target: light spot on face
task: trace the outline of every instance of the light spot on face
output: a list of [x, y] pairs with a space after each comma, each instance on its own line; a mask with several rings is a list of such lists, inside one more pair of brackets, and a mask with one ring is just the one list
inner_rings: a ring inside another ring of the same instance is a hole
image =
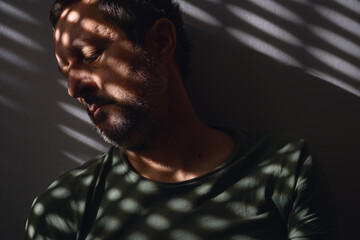
[[[113, 57], [109, 57], [106, 59], [106, 63], [111, 69], [111, 70], [119, 76], [119, 79], [129, 79], [129, 75], [131, 74], [129, 67], [129, 62], [123, 61], [121, 59]], [[119, 87], [118, 84], [115, 86]], [[120, 91], [119, 93], [121, 93]], [[127, 94], [129, 94], [128, 92]]]
[[198, 220], [199, 223], [201, 227], [207, 230], [214, 231], [218, 230], [222, 230], [226, 228], [229, 225], [227, 221], [224, 219], [218, 217], [212, 216], [201, 216]]
[[68, 14], [69, 10], [68, 8], [64, 10], [61, 15], [60, 18], [63, 18]]
[[[114, 29], [113, 31], [110, 27], [103, 24], [90, 18], [83, 18], [80, 22], [80, 24], [84, 29], [85, 30], [97, 35], [103, 38], [112, 39], [114, 38]], [[116, 33], [115, 36], [116, 38]]]
[[34, 207], [34, 213], [39, 216], [43, 214], [44, 210], [44, 206], [40, 203], [37, 203]]
[[152, 214], [146, 219], [146, 223], [151, 227], [157, 230], [167, 230], [165, 229], [169, 228], [170, 224], [169, 220], [163, 216], [158, 214]]
[[188, 200], [179, 198], [177, 198], [170, 200], [167, 204], [167, 205], [171, 210], [179, 212], [187, 212], [191, 210], [192, 208], [192, 204]]
[[70, 35], [66, 32], [64, 32], [61, 36], [61, 41], [63, 45], [67, 47], [70, 46]]
[[67, 21], [73, 23], [74, 23], [78, 22], [80, 18], [80, 14], [76, 11], [72, 11], [68, 14], [67, 19]]
[[107, 200], [108, 199], [111, 201], [115, 201], [119, 199], [120, 199], [120, 198], [122, 194], [120, 190], [116, 188], [113, 188], [109, 190], [106, 195], [107, 196]]
[[59, 29], [56, 29], [54, 35], [55, 40], [56, 42], [60, 40], [60, 36], [61, 34]]

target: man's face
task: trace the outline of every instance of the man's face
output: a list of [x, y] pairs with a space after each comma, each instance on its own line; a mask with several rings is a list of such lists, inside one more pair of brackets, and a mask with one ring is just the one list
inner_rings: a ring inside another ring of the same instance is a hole
[[164, 77], [158, 73], [156, 65], [148, 53], [134, 46], [122, 30], [105, 21], [96, 7], [96, 3], [82, 1], [72, 5], [63, 12], [56, 26], [54, 37], [55, 41], [55, 52], [61, 72], [68, 78], [68, 93], [79, 100], [88, 113], [95, 126], [107, 141], [119, 145], [134, 144], [140, 137], [133, 133], [144, 134], [151, 123], [155, 123], [164, 111], [161, 107], [165, 100], [165, 94], [166, 82]]

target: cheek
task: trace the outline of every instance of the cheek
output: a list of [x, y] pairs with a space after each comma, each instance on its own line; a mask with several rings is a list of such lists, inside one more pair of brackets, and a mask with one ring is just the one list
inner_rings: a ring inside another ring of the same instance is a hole
[[108, 95], [112, 98], [117, 100], [118, 101], [132, 101], [136, 99], [136, 93], [133, 89], [127, 88], [123, 86], [116, 82], [112, 82], [106, 84], [104, 89], [107, 95]]
[[124, 80], [130, 79], [129, 78], [131, 74], [131, 64], [127, 61], [112, 57], [108, 57], [106, 61], [106, 65], [110, 72], [111, 72], [116, 76], [114, 77]]

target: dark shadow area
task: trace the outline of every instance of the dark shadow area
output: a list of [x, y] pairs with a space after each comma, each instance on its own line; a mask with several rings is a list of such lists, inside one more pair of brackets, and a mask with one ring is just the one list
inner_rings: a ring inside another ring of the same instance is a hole
[[0, 1], [0, 112], [1, 152], [0, 173], [1, 179], [0, 190], [3, 195], [0, 201], [0, 230], [3, 239], [23, 239], [26, 217], [33, 199], [47, 188], [50, 183], [65, 170], [69, 169], [107, 149], [106, 146], [89, 125], [84, 123], [88, 118], [75, 100], [67, 96], [67, 92], [57, 68], [57, 64], [53, 53], [52, 30], [48, 20], [48, 12], [52, 1], [18, 1]]
[[[294, 1], [256, 0], [251, 1], [219, 0], [200, 0], [196, 1], [180, 1], [193, 45], [189, 79], [187, 81], [187, 88], [195, 108], [202, 120], [212, 125], [223, 125], [238, 129], [247, 128], [290, 132], [304, 137], [309, 141], [327, 176], [338, 208], [344, 239], [356, 239], [359, 210], [357, 204], [360, 200], [357, 173], [360, 169], [357, 157], [360, 153], [358, 145], [360, 114], [357, 110], [360, 105], [360, 17], [359, 13], [360, 5], [358, 1], [316, 1], [298, 0]], [[16, 1], [5, 0], [0, 2], [0, 109], [1, 153], [0, 172], [1, 180], [0, 191], [5, 195], [0, 201], [0, 231], [4, 239], [22, 239], [26, 216], [33, 199], [39, 194], [62, 172], [92, 158], [107, 147], [88, 124], [89, 120], [76, 101], [67, 96], [66, 83], [58, 72], [56, 61], [53, 55], [52, 31], [47, 19], [51, 1], [40, 0]]]
[[[359, 15], [336, 3], [318, 2], [305, 4], [291, 2], [273, 2], [291, 12], [283, 11], [291, 21], [282, 18], [253, 3], [261, 1], [223, 1], [233, 5], [234, 9], [240, 8], [241, 19], [230, 15], [223, 3], [210, 4], [206, 1], [196, 2], [198, 8], [208, 13], [216, 19], [221, 19], [221, 26], [214, 26], [200, 21], [190, 14], [185, 17], [197, 22], [190, 29], [194, 46], [191, 78], [188, 82], [188, 88], [195, 107], [203, 120], [214, 125], [226, 125], [236, 129], [243, 128], [273, 130], [293, 133], [305, 137], [310, 143], [315, 154], [319, 159], [330, 184], [338, 209], [339, 218], [344, 239], [352, 239], [356, 236], [357, 211], [356, 202], [360, 201], [356, 177], [360, 167], [356, 159], [359, 153], [357, 146], [360, 129], [359, 125], [360, 115], [356, 110], [360, 103], [359, 94], [359, 58], [360, 54], [359, 37], [355, 33], [332, 22], [327, 18], [335, 15], [346, 16], [346, 21], [353, 22], [354, 27], [359, 25]], [[282, 39], [266, 32], [266, 25], [285, 35]], [[238, 38], [225, 30], [230, 26], [238, 29], [241, 34]], [[283, 60], [295, 60], [290, 63]], [[289, 41], [284, 41], [286, 36]], [[256, 20], [259, 26], [255, 25]]]

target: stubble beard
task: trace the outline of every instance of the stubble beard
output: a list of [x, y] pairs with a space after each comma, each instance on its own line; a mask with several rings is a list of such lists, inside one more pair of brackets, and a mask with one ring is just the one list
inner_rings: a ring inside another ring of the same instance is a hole
[[93, 122], [93, 126], [103, 139], [106, 142], [118, 147], [124, 146], [132, 134], [136, 129], [139, 124], [140, 119], [142, 114], [137, 110], [122, 106], [116, 106], [119, 112], [112, 112], [111, 115], [99, 113], [98, 120], [92, 118]]
[[[129, 104], [114, 104], [118, 110], [111, 113], [112, 114], [99, 113], [96, 120], [88, 110], [88, 113], [93, 122], [93, 126], [105, 141], [115, 146], [135, 150], [143, 150], [149, 147], [148, 139], [156, 135], [157, 131], [161, 129], [161, 122], [154, 120], [154, 116], [150, 116], [155, 112], [159, 113], [158, 109], [154, 109], [154, 106], [159, 105], [159, 102], [155, 103], [153, 102], [159, 99], [153, 96], [158, 91], [157, 86], [152, 85], [157, 82], [162, 82], [164, 76], [158, 72], [155, 63], [145, 50], [139, 48], [137, 49], [138, 61], [137, 66], [134, 67], [132, 75], [134, 81], [144, 82], [142, 94], [146, 96], [141, 96], [135, 101]], [[152, 125], [144, 128], [144, 124], [148, 124], [153, 123]]]

